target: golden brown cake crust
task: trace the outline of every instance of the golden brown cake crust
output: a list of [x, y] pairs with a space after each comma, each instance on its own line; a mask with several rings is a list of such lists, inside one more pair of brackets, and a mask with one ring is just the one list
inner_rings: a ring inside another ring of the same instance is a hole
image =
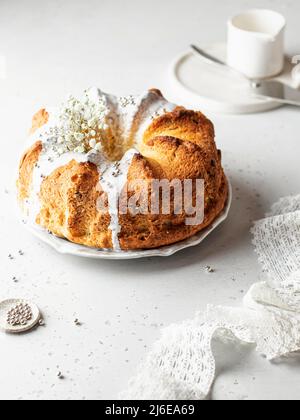
[[19, 169], [19, 177], [17, 182], [18, 192], [18, 197], [21, 202], [29, 198], [32, 181], [33, 173], [35, 166], [39, 159], [40, 154], [42, 150], [42, 143], [38, 140], [32, 147], [28, 149], [22, 157], [20, 162]]
[[[134, 157], [128, 172], [128, 182], [138, 179], [149, 183], [149, 194], [151, 194], [151, 180], [156, 179], [205, 179], [205, 216], [202, 224], [195, 226], [187, 226], [185, 222], [186, 214], [152, 215], [141, 215], [133, 216], [129, 213], [119, 216], [121, 231], [119, 238], [121, 248], [125, 250], [154, 248], [175, 243], [190, 237], [209, 226], [224, 209], [228, 198], [228, 184], [221, 165], [221, 154], [217, 149], [214, 139], [214, 126], [202, 113], [189, 111], [179, 107], [173, 111], [155, 119], [145, 132], [143, 141], [139, 148], [140, 153]], [[58, 236], [79, 244], [97, 248], [112, 248], [112, 235], [110, 229], [111, 216], [106, 212], [100, 212], [97, 203], [100, 198], [108, 199], [99, 182], [98, 168], [92, 163], [80, 163], [73, 161], [57, 169], [42, 181], [39, 199], [42, 207], [35, 221], [43, 227]], [[33, 172], [43, 147], [38, 140], [24, 155], [21, 161], [18, 182], [19, 198], [21, 203], [29, 197]], [[49, 116], [44, 109], [34, 116], [31, 133], [47, 123]]]

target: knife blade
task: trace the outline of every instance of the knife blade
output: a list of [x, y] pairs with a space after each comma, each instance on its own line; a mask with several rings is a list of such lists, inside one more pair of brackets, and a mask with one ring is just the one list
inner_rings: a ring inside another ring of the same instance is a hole
[[243, 74], [239, 72], [231, 67], [227, 65], [227, 63], [209, 54], [195, 45], [191, 45], [191, 50], [203, 59], [215, 65], [222, 66], [228, 68], [228, 70], [233, 71], [237, 73], [247, 79], [251, 88], [251, 92], [254, 96], [259, 97], [263, 99], [269, 99], [284, 104], [296, 106], [300, 106], [300, 89], [294, 88], [279, 81], [273, 80], [252, 80], [248, 78]]

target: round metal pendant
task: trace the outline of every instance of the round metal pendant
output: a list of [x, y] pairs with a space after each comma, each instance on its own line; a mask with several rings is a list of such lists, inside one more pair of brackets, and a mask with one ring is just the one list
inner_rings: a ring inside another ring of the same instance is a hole
[[0, 302], [0, 329], [4, 332], [13, 334], [24, 333], [29, 331], [33, 329], [39, 322], [41, 318], [41, 314], [39, 309], [36, 305], [31, 302], [21, 299], [9, 299], [4, 301]]

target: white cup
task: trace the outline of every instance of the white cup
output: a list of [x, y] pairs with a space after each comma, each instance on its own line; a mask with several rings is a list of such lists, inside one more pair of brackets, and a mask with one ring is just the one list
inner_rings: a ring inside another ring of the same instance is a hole
[[228, 65], [252, 79], [260, 79], [275, 76], [282, 72], [284, 65], [284, 36], [286, 24], [285, 18], [280, 14], [274, 11], [269, 10], [255, 9], [238, 15], [229, 20], [228, 25], [228, 42], [227, 61]]

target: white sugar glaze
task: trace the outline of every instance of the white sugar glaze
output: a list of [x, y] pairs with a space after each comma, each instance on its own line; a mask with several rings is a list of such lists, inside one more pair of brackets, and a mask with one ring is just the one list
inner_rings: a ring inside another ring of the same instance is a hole
[[154, 120], [159, 117], [169, 112], [172, 112], [177, 106], [167, 101], [162, 97], [157, 97], [157, 95], [152, 93], [153, 92], [148, 92], [142, 99], [140, 107], [142, 115], [138, 130], [137, 131], [134, 136], [135, 143], [138, 145], [143, 139], [144, 134], [147, 129]]
[[[120, 251], [119, 235], [121, 228], [119, 221], [119, 197], [127, 181], [128, 172], [134, 157], [138, 152], [138, 145], [142, 141], [144, 133], [153, 120], [166, 113], [174, 110], [176, 106], [171, 104], [154, 92], [150, 91], [143, 95], [135, 97], [132, 96], [121, 98], [103, 93], [98, 89], [94, 88], [89, 91], [89, 97], [92, 101], [96, 101], [100, 98], [105, 104], [107, 108], [106, 123], [117, 138], [121, 137], [122, 144], [131, 145], [119, 162], [112, 162], [107, 158], [102, 150], [91, 150], [85, 153], [68, 152], [58, 156], [49, 153], [49, 129], [57, 127], [60, 123], [57, 108], [47, 109], [49, 116], [48, 123], [31, 135], [27, 142], [28, 148], [38, 140], [42, 142], [43, 148], [37, 164], [34, 169], [30, 197], [26, 202], [25, 208], [30, 222], [34, 224], [40, 211], [40, 204], [39, 195], [43, 180], [56, 170], [74, 160], [79, 163], [92, 162], [97, 166], [99, 174], [99, 187], [107, 194], [109, 207], [108, 209], [111, 219], [109, 227], [112, 233], [113, 248]], [[128, 143], [131, 136], [133, 144]], [[116, 168], [118, 168], [116, 177]], [[47, 142], [47, 150], [45, 146]]]
[[[108, 164], [107, 161], [97, 162], [100, 179], [100, 183], [99, 187], [107, 194], [108, 202], [108, 209], [105, 209], [109, 212], [111, 219], [109, 229], [111, 229], [113, 249], [117, 251], [121, 251], [119, 240], [119, 234], [121, 231], [121, 227], [119, 221], [119, 198], [121, 193], [127, 182], [128, 172], [134, 156], [138, 154], [137, 149], [131, 149], [126, 152], [122, 159], [117, 163], [113, 164]], [[97, 204], [98, 210], [103, 210], [103, 201], [99, 200]], [[96, 163], [92, 157], [90, 161]], [[118, 175], [115, 175], [117, 171]]]

